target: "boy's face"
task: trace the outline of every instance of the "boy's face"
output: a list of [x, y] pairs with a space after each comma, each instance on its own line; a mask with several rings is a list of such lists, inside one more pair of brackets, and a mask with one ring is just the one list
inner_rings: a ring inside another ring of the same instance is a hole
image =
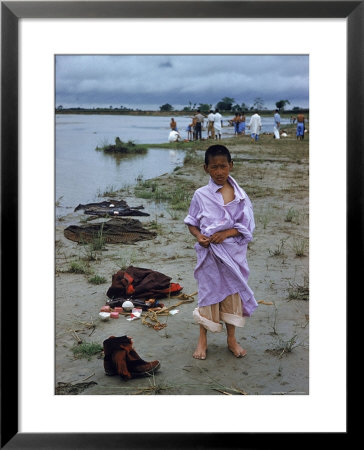
[[226, 156], [222, 155], [216, 156], [210, 156], [208, 166], [204, 165], [205, 172], [209, 174], [215, 183], [219, 185], [224, 185], [227, 181], [230, 171], [233, 167], [233, 163], [232, 161], [229, 163]]

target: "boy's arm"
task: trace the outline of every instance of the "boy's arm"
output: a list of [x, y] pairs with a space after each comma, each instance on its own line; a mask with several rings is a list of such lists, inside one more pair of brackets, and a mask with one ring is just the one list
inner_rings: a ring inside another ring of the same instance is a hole
[[210, 243], [218, 244], [224, 241], [225, 239], [229, 237], [233, 237], [237, 236], [241, 234], [236, 228], [231, 228], [233, 229], [229, 229], [214, 233], [210, 238]]
[[250, 200], [248, 198], [245, 203], [244, 210], [244, 216], [239, 218], [234, 225], [234, 228], [221, 231], [214, 234], [210, 237], [210, 243], [215, 243], [215, 244], [223, 242], [227, 237], [232, 237], [239, 236], [243, 238], [238, 240], [239, 244], [248, 244], [252, 239], [252, 235], [255, 228], [255, 224], [253, 212]]

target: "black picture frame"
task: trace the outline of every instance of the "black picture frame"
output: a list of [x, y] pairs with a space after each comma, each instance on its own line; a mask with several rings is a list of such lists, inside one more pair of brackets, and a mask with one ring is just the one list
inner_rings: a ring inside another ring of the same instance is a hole
[[[241, 1], [208, 1], [195, 1], [192, 8], [186, 8], [186, 1], [168, 2], [168, 8], [164, 1], [69, 1], [65, 2], [59, 1], [6, 1], [1, 3], [1, 311], [10, 292], [14, 314], [17, 318], [18, 278], [18, 120], [18, 20], [25, 18], [189, 18], [347, 18], [347, 238], [347, 256], [346, 267], [347, 293], [346, 306], [360, 291], [359, 282], [364, 272], [362, 259], [363, 241], [363, 133], [361, 128], [363, 124], [363, 112], [364, 48], [363, 43], [364, 1]], [[131, 433], [18, 433], [18, 424], [18, 324], [9, 323], [1, 313], [1, 448], [12, 449], [88, 449], [119, 448], [132, 449], [149, 447], [161, 449], [166, 448], [256, 448], [261, 446], [263, 438], [268, 442], [278, 434], [270, 433], [140, 433], [136, 435]], [[284, 434], [280, 436], [280, 447], [284, 446], [291, 434]], [[309, 432], [300, 437], [300, 441], [312, 439]], [[348, 437], [349, 427], [347, 433], [338, 433], [337, 438]]]

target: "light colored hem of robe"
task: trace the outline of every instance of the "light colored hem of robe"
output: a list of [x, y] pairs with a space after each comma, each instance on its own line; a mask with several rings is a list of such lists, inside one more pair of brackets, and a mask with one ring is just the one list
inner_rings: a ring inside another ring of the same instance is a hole
[[223, 327], [221, 323], [217, 323], [210, 320], [200, 315], [199, 308], [195, 308], [193, 312], [193, 317], [195, 321], [195, 322], [201, 325], [206, 329], [209, 331], [216, 333], [217, 332], [221, 332], [223, 331]]

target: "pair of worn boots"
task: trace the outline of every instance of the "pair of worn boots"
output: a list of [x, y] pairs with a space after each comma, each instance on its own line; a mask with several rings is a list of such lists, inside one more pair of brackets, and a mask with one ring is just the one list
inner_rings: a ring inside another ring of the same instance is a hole
[[103, 342], [104, 354], [104, 365], [105, 373], [111, 376], [118, 375], [125, 380], [142, 376], [152, 375], [160, 366], [160, 362], [157, 360], [151, 362], [147, 362], [142, 359], [133, 348], [131, 339], [127, 336], [115, 337], [116, 336], [111, 336]]

